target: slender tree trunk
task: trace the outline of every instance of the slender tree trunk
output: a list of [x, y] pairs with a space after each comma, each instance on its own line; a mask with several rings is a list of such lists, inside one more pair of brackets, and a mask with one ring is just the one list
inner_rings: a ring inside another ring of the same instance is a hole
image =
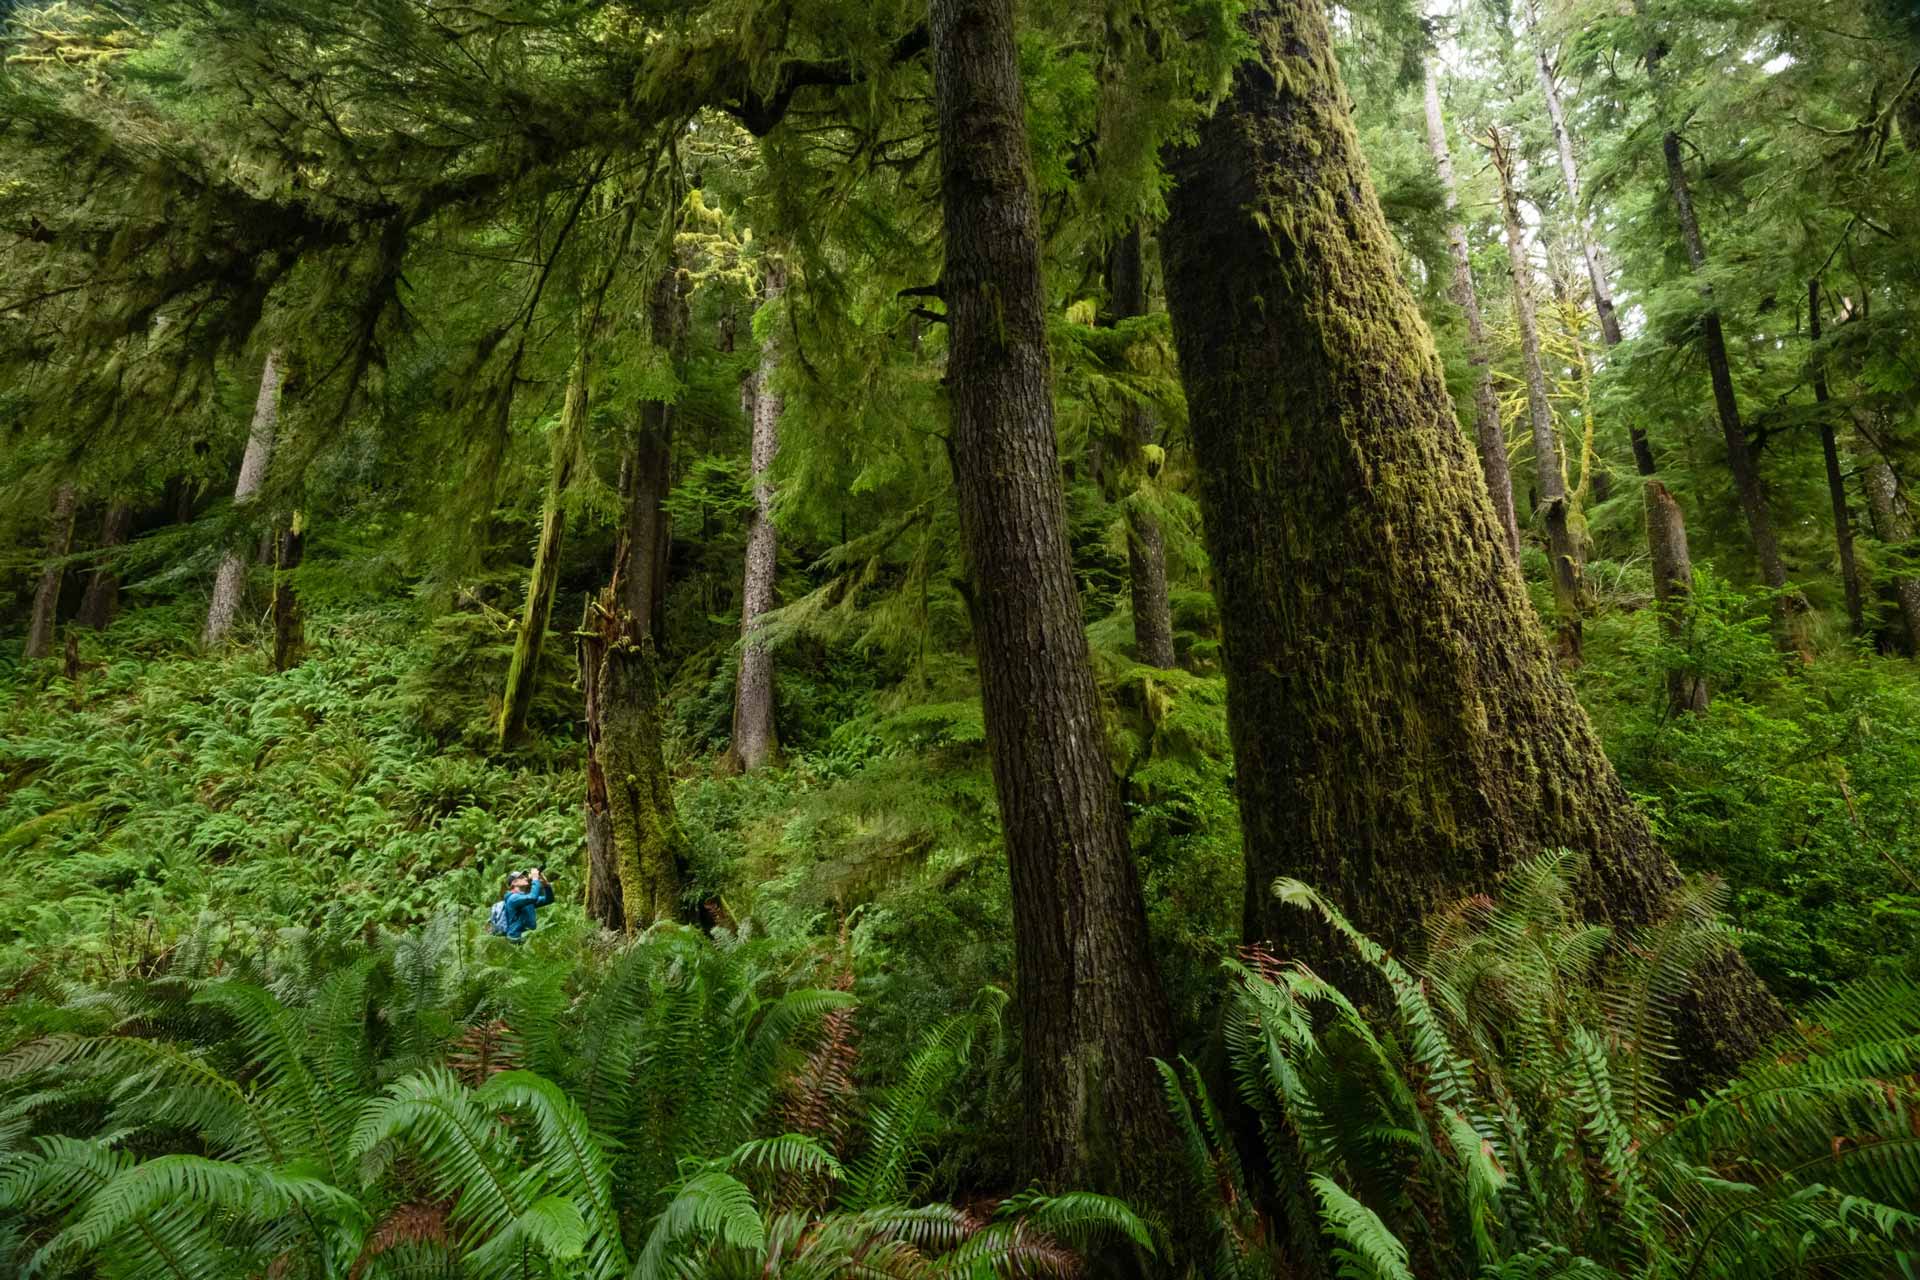
[[[78, 614], [78, 621], [97, 630], [105, 630], [118, 612], [120, 579], [110, 560], [104, 560], [92, 571]], [[132, 525], [133, 507], [127, 502], [117, 501], [109, 504], [103, 524], [99, 548], [109, 552], [125, 544]]]
[[294, 511], [287, 529], [278, 534], [276, 543], [273, 614], [275, 636], [274, 651], [274, 670], [284, 672], [299, 662], [304, 650], [304, 618], [291, 576], [302, 562], [304, 555], [304, 521], [300, 512]]
[[[1899, 553], [1913, 555], [1914, 527], [1893, 471], [1885, 461], [1874, 458], [1863, 469], [1863, 484], [1878, 539]], [[1892, 576], [1893, 591], [1900, 604], [1913, 654], [1920, 658], [1920, 577], [1909, 571], [1901, 571]]]
[[[643, 402], [622, 475], [627, 506], [626, 533], [621, 562], [616, 568], [622, 606], [639, 627], [653, 637], [657, 646], [664, 637], [663, 608], [671, 522], [663, 506], [671, 486], [671, 449], [677, 413], [675, 406], [663, 400]], [[690, 315], [677, 262], [665, 267], [650, 291], [649, 308], [653, 345], [666, 352], [677, 377], [685, 365]]]
[[[1415, 945], [1434, 906], [1491, 889], [1500, 873], [1545, 849], [1575, 848], [1588, 859], [1579, 899], [1588, 916], [1632, 927], [1665, 917], [1680, 879], [1618, 781], [1583, 710], [1540, 642], [1522, 582], [1454, 415], [1436, 350], [1396, 266], [1395, 250], [1357, 144], [1322, 0], [1257, 0], [1244, 16], [1257, 55], [1235, 73], [1230, 96], [1172, 163], [1176, 183], [1164, 237], [1170, 303], [1200, 469], [1202, 504], [1222, 608], [1229, 710], [1247, 865], [1244, 937], [1346, 975], [1345, 953], [1307, 915], [1272, 896], [1276, 877], [1297, 876], [1326, 892], [1361, 926], [1398, 951]], [[1715, 958], [1695, 983], [1683, 1017], [1690, 1086], [1729, 1072], [1786, 1025], [1779, 1007], [1735, 953]]]
[[[1137, 661], [1164, 670], [1176, 666], [1167, 572], [1164, 534], [1157, 517], [1142, 505], [1136, 492], [1123, 498], [1128, 531], [1129, 579]], [[1116, 321], [1143, 316], [1149, 313], [1141, 229], [1136, 225], [1115, 240], [1108, 253], [1107, 274], [1111, 313]], [[1122, 476], [1139, 476], [1146, 470], [1146, 451], [1154, 442], [1154, 421], [1147, 407], [1129, 399], [1121, 408], [1123, 443], [1128, 458], [1120, 470]]]
[[560, 425], [552, 435], [550, 477], [543, 507], [542, 525], [529, 580], [527, 595], [504, 690], [496, 738], [503, 748], [522, 735], [537, 683], [542, 651], [556, 589], [567, 519], [563, 501], [582, 450], [589, 405], [590, 356], [584, 336], [569, 376]]
[[[1656, 601], [1661, 613], [1661, 622], [1671, 641], [1680, 642], [1686, 634], [1693, 586], [1691, 561], [1683, 514], [1670, 492], [1656, 477], [1645, 479], [1645, 499]], [[1673, 714], [1706, 712], [1710, 702], [1710, 691], [1705, 676], [1698, 672], [1676, 667], [1668, 672], [1668, 702]]]
[[[264, 364], [255, 409], [235, 491], [234, 503], [237, 508], [252, 501], [263, 487], [269, 471], [276, 441], [283, 355], [279, 349], [270, 350]], [[248, 558], [238, 547], [227, 550], [218, 569], [202, 639], [205, 648], [223, 643], [229, 635], [244, 598], [248, 574]]]
[[35, 594], [25, 652], [28, 661], [51, 657], [65, 570], [64, 559], [71, 553], [77, 496], [75, 486], [70, 482], [62, 482], [56, 490], [51, 507], [47, 557]]
[[[1834, 425], [1830, 417], [1823, 417], [1820, 429], [1830, 499], [1833, 512], [1836, 546], [1851, 631], [1856, 637], [1864, 633], [1863, 601], [1854, 550], [1851, 520]], [[1816, 349], [1821, 338], [1821, 291], [1819, 279], [1809, 280], [1809, 335]], [[1812, 383], [1816, 402], [1824, 407], [1831, 401], [1823, 356], [1815, 349]]]
[[[752, 434], [751, 457], [754, 507], [750, 516], [745, 554], [741, 617], [742, 643], [728, 761], [738, 771], [749, 772], [770, 763], [778, 749], [774, 710], [774, 657], [761, 636], [762, 617], [773, 608], [777, 569], [778, 535], [772, 516], [774, 492], [771, 472], [779, 447], [779, 423], [784, 405], [773, 385], [780, 359], [778, 337], [769, 327], [750, 390]], [[775, 304], [786, 287], [785, 267], [776, 261], [769, 267], [765, 283], [765, 303]]]
[[930, 28], [941, 158], [946, 263], [942, 278], [951, 332], [947, 374], [952, 416], [951, 452], [971, 583], [969, 595], [990, 747], [1012, 882], [1028, 1157], [1043, 1184], [1148, 1193], [1164, 1203], [1172, 1176], [1151, 1180], [1172, 1148], [1153, 1057], [1171, 1049], [1171, 1019], [1149, 948], [1143, 901], [1106, 741], [1070, 556], [1054, 431], [1039, 245], [1011, 0], [932, 0]]
[[1448, 239], [1453, 265], [1452, 298], [1465, 315], [1468, 328], [1469, 356], [1475, 378], [1475, 408], [1474, 431], [1483, 476], [1503, 535], [1517, 562], [1521, 547], [1503, 424], [1490, 370], [1488, 342], [1473, 277], [1465, 224], [1460, 219], [1455, 177], [1442, 112], [1435, 69], [1429, 59], [1424, 74], [1425, 121], [1429, 147], [1442, 183], [1449, 217]]
[[1557, 646], [1561, 660], [1577, 665], [1582, 659], [1582, 617], [1584, 610], [1583, 558], [1572, 535], [1564, 464], [1546, 381], [1541, 364], [1532, 270], [1528, 257], [1514, 182], [1512, 151], [1496, 129], [1488, 134], [1494, 167], [1499, 178], [1516, 320], [1518, 327], [1534, 449], [1537, 504], [1547, 530], [1550, 565], [1557, 615]]

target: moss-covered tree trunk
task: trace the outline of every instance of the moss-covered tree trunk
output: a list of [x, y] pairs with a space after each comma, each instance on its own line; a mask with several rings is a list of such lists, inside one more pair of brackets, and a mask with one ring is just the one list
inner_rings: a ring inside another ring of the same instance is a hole
[[1535, 468], [1535, 508], [1546, 527], [1551, 576], [1556, 604], [1556, 635], [1559, 658], [1572, 665], [1582, 660], [1582, 617], [1584, 610], [1583, 558], [1571, 530], [1571, 504], [1566, 484], [1566, 472], [1549, 393], [1541, 361], [1533, 277], [1514, 181], [1514, 155], [1498, 129], [1489, 132], [1488, 143], [1499, 183], [1513, 299], [1529, 413]]
[[1448, 240], [1453, 267], [1452, 299], [1463, 311], [1468, 330], [1468, 357], [1474, 372], [1474, 432], [1483, 476], [1504, 538], [1517, 561], [1521, 549], [1505, 435], [1491, 373], [1487, 337], [1473, 276], [1465, 225], [1460, 218], [1455, 178], [1434, 68], [1430, 59], [1424, 69], [1424, 102], [1427, 139], [1442, 185], [1449, 217]]
[[[778, 748], [774, 710], [774, 659], [762, 635], [763, 618], [773, 607], [777, 572], [778, 538], [772, 512], [774, 491], [771, 472], [779, 449], [779, 426], [784, 404], [774, 384], [779, 369], [780, 343], [774, 326], [769, 325], [748, 394], [752, 430], [751, 453], [753, 509], [750, 513], [744, 561], [741, 616], [741, 649], [727, 764], [744, 773], [769, 764]], [[764, 283], [764, 303], [775, 304], [786, 288], [785, 268], [776, 260], [769, 266]]]
[[50, 510], [46, 560], [36, 587], [24, 656], [30, 661], [51, 657], [58, 618], [59, 604], [65, 573], [65, 558], [71, 553], [77, 500], [76, 487], [70, 482], [63, 482], [56, 489]]
[[989, 744], [1011, 877], [1029, 1171], [1047, 1185], [1135, 1191], [1165, 1203], [1173, 1179], [1149, 1185], [1150, 1171], [1172, 1152], [1170, 1129], [1151, 1058], [1171, 1051], [1170, 1015], [1149, 950], [1143, 901], [1112, 769], [1070, 555], [1053, 420], [1040, 250], [1011, 0], [932, 0], [930, 30], [941, 158], [952, 454]]
[[[1127, 528], [1130, 603], [1133, 616], [1136, 659], [1144, 664], [1165, 669], [1176, 665], [1172, 628], [1164, 533], [1156, 514], [1144, 505], [1137, 491], [1123, 496]], [[1147, 315], [1148, 302], [1143, 239], [1140, 228], [1134, 224], [1110, 246], [1107, 258], [1107, 278], [1111, 318], [1118, 321]], [[1153, 416], [1146, 406], [1130, 399], [1121, 406], [1123, 462], [1118, 475], [1143, 482], [1148, 470], [1148, 449], [1155, 444]]]
[[292, 576], [304, 559], [304, 520], [300, 512], [294, 511], [287, 529], [281, 531], [276, 539], [273, 602], [274, 642], [274, 669], [285, 672], [298, 663], [304, 651], [304, 618]]
[[[599, 724], [594, 753], [604, 776], [611, 861], [618, 878], [621, 920], [629, 931], [644, 929], [658, 921], [684, 918], [682, 899], [686, 884], [685, 841], [677, 821], [670, 777], [664, 763], [659, 715], [656, 661], [651, 636], [624, 618], [607, 624], [596, 684]], [[606, 921], [612, 913], [604, 903], [604, 889], [589, 892], [603, 903], [595, 917]]]
[[[665, 635], [663, 609], [672, 524], [663, 506], [671, 487], [671, 456], [677, 413], [675, 405], [662, 399], [642, 403], [622, 468], [622, 486], [627, 508], [625, 535], [616, 574], [622, 606], [639, 627], [660, 643]], [[679, 264], [675, 261], [662, 270], [649, 291], [649, 318], [653, 345], [665, 356], [675, 377], [681, 376], [687, 356], [689, 308]]]
[[[1864, 610], [1847, 494], [1834, 423], [1830, 414], [1822, 417], [1820, 424], [1821, 440], [1834, 527], [1837, 556], [1851, 631], [1856, 636], [1864, 634]], [[1820, 341], [1822, 326], [1820, 281], [1816, 278], [1808, 281], [1809, 336], [1816, 349]], [[1823, 355], [1816, 350], [1813, 363], [1812, 385], [1816, 403], [1824, 407], [1831, 402]]]
[[560, 423], [551, 436], [549, 482], [543, 504], [542, 524], [529, 579], [529, 585], [504, 690], [497, 730], [498, 743], [504, 748], [523, 733], [537, 683], [540, 661], [556, 588], [567, 520], [564, 503], [583, 445], [589, 406], [590, 357], [584, 337], [569, 374]]
[[[1880, 541], [1902, 555], [1913, 556], [1916, 550], [1912, 545], [1914, 527], [1894, 473], [1884, 460], [1872, 457], [1862, 469], [1863, 485], [1876, 534]], [[1899, 603], [1912, 653], [1920, 658], [1920, 578], [1908, 569], [1891, 575], [1893, 592]]]
[[[104, 630], [117, 614], [119, 604], [120, 576], [110, 560], [104, 560], [91, 572], [76, 620], [97, 630]], [[99, 547], [102, 551], [109, 552], [124, 545], [132, 528], [133, 506], [125, 501], [110, 502], [104, 517]]]
[[[1670, 641], [1677, 643], [1683, 641], [1688, 628], [1693, 584], [1691, 561], [1683, 513], [1676, 500], [1656, 477], [1648, 477], [1644, 483], [1645, 505], [1655, 593], [1663, 627]], [[1667, 677], [1669, 709], [1673, 714], [1706, 712], [1710, 703], [1710, 691], [1704, 674], [1678, 665], [1669, 670]]]
[[617, 631], [619, 605], [616, 591], [610, 586], [586, 602], [576, 639], [579, 674], [583, 691], [587, 750], [587, 794], [585, 804], [585, 841], [587, 872], [585, 908], [589, 918], [615, 933], [625, 929], [625, 906], [613, 836], [609, 793], [601, 755], [604, 700], [599, 686], [606, 652]]
[[[265, 484], [275, 447], [284, 356], [280, 350], [273, 349], [265, 358], [256, 404], [233, 500], [236, 507], [251, 503]], [[249, 561], [241, 548], [229, 547], [219, 565], [201, 642], [209, 647], [223, 643], [229, 635], [245, 595]]]
[[[1281, 875], [1312, 882], [1389, 946], [1409, 949], [1434, 907], [1492, 888], [1500, 873], [1543, 850], [1566, 847], [1587, 855], [1579, 900], [1590, 917], [1628, 926], [1664, 917], [1679, 878], [1614, 774], [1586, 715], [1543, 645], [1515, 563], [1505, 551], [1484, 481], [1455, 422], [1440, 362], [1408, 288], [1357, 143], [1321, 0], [1257, 0], [1244, 17], [1256, 53], [1235, 74], [1230, 96], [1173, 163], [1176, 184], [1164, 236], [1170, 303], [1202, 481], [1201, 496], [1223, 618], [1229, 710], [1247, 863], [1244, 937], [1343, 972], [1342, 953], [1304, 913], [1275, 900], [1269, 886]], [[1696, 981], [1684, 1017], [1690, 1072], [1701, 1079], [1728, 1071], [1786, 1025], [1779, 1007], [1737, 956], [1729, 952]]]

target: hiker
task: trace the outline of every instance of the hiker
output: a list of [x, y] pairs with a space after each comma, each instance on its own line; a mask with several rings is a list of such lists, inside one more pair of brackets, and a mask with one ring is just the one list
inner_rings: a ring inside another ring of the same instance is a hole
[[536, 867], [527, 872], [509, 872], [501, 899], [493, 907], [490, 914], [490, 931], [517, 942], [537, 927], [536, 909], [554, 902], [553, 892], [541, 869]]

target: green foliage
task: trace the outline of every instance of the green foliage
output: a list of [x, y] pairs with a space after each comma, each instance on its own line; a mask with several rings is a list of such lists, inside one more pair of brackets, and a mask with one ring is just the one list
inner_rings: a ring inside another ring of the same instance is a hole
[[1359, 933], [1312, 889], [1282, 879], [1273, 891], [1318, 918], [1375, 985], [1365, 1008], [1309, 970], [1257, 951], [1230, 967], [1237, 989], [1227, 1033], [1235, 1090], [1259, 1126], [1265, 1169], [1296, 1238], [1284, 1243], [1260, 1209], [1234, 1143], [1197, 1070], [1161, 1067], [1197, 1190], [1215, 1205], [1216, 1275], [1289, 1275], [1286, 1258], [1352, 1278], [1527, 1276], [1737, 1277], [1759, 1274], [1891, 1274], [1920, 1260], [1920, 1163], [1912, 1137], [1920, 1120], [1920, 988], [1908, 980], [1866, 981], [1814, 1006], [1793, 1039], [1706, 1097], [1680, 1104], [1668, 1093], [1663, 1074], [1685, 1049], [1674, 1040], [1673, 1018], [1697, 964], [1732, 936], [1713, 920], [1714, 893], [1697, 889], [1668, 922], [1628, 938], [1579, 921], [1569, 905], [1580, 861], [1565, 852], [1526, 862], [1507, 878], [1500, 899], [1471, 898], [1433, 917], [1425, 959], [1410, 968]]

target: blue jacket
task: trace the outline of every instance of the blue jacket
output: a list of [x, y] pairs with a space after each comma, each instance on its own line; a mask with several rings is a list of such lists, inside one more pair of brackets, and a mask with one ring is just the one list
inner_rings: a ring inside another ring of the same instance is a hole
[[526, 933], [537, 928], [536, 909], [554, 902], [554, 896], [550, 886], [544, 878], [534, 882], [529, 891], [522, 893], [508, 892], [503, 898], [505, 925], [504, 933], [507, 938], [517, 941]]

